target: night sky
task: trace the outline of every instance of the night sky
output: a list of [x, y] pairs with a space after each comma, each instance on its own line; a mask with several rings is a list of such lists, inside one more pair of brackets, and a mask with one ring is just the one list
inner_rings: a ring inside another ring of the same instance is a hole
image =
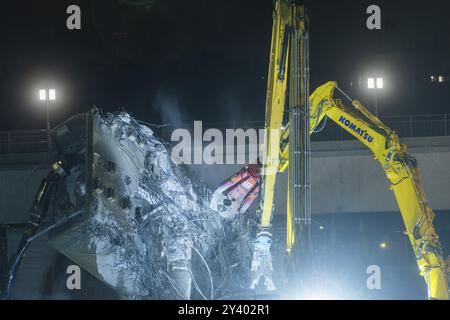
[[[272, 0], [190, 0], [157, 0], [148, 8], [126, 5], [117, 0], [51, 0], [2, 2], [0, 13], [0, 104], [1, 108], [0, 131], [44, 128], [45, 114], [42, 105], [37, 102], [37, 90], [41, 87], [53, 87], [57, 89], [58, 100], [52, 107], [52, 122], [57, 123], [76, 113], [87, 111], [94, 105], [106, 111], [114, 111], [124, 108], [143, 121], [154, 123], [186, 123], [195, 120], [230, 123], [230, 127], [242, 121], [261, 121], [264, 117], [265, 92], [272, 21]], [[384, 77], [386, 89], [380, 95], [380, 114], [387, 115], [450, 113], [450, 20], [448, 16], [448, 1], [440, 0], [416, 1], [396, 0], [376, 1], [354, 0], [326, 1], [309, 1], [311, 28], [311, 88], [330, 80], [338, 80], [341, 88], [362, 101], [370, 108], [373, 101], [367, 90], [358, 86], [359, 81], [377, 72]], [[369, 31], [366, 27], [366, 7], [371, 4], [378, 4], [382, 10], [382, 31]], [[82, 12], [82, 31], [71, 31], [66, 28], [66, 7], [71, 4], [80, 5]], [[431, 83], [430, 75], [442, 75], [446, 77], [446, 83]]]

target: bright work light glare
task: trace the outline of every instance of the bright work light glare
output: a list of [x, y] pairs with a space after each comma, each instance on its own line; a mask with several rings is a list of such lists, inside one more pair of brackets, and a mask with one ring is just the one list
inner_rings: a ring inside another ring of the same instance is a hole
[[54, 89], [50, 89], [49, 92], [49, 100], [56, 100], [56, 90]]
[[39, 100], [44, 101], [47, 99], [46, 96], [46, 90], [44, 89], [40, 89], [39, 92]]
[[368, 88], [370, 89], [374, 89], [375, 87], [375, 79], [373, 78], [368, 78]]
[[376, 81], [376, 85], [377, 89], [382, 89], [383, 87], [383, 78], [377, 78]]
[[388, 248], [388, 244], [387, 243], [383, 241], [383, 243], [382, 241], [379, 245], [380, 249], [382, 249], [383, 250]]

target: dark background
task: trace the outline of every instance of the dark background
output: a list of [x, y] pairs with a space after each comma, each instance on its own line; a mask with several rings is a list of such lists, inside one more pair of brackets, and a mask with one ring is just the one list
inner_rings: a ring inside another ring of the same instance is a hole
[[[127, 5], [117, 0], [99, 0], [57, 1], [2, 1], [0, 13], [0, 109], [0, 130], [43, 128], [46, 124], [43, 106], [36, 100], [39, 87], [56, 87], [58, 99], [52, 107], [52, 123], [60, 122], [69, 116], [87, 110], [95, 105], [106, 111], [114, 111], [124, 108], [143, 121], [154, 123], [186, 123], [196, 119], [208, 122], [230, 122], [230, 126], [241, 121], [263, 121], [267, 67], [270, 44], [272, 0], [194, 0], [190, 1], [158, 0], [148, 7]], [[382, 1], [349, 0], [333, 1], [309, 1], [311, 21], [311, 88], [330, 80], [337, 80], [342, 88], [372, 107], [373, 100], [365, 87], [368, 75], [378, 73], [384, 77], [386, 88], [379, 95], [381, 115], [440, 113], [448, 112], [450, 97], [448, 77], [450, 73], [450, 24], [447, 1], [442, 0], [416, 1], [396, 0]], [[378, 4], [382, 10], [382, 31], [369, 31], [366, 27], [366, 7], [371, 4]], [[82, 31], [71, 31], [66, 28], [66, 7], [71, 4], [80, 5], [82, 12]], [[446, 83], [431, 83], [430, 75], [445, 75]], [[358, 87], [361, 79], [363, 88]]]
[[[86, 111], [95, 105], [106, 111], [116, 111], [124, 108], [141, 120], [153, 123], [187, 123], [195, 119], [207, 122], [225, 122], [231, 127], [243, 121], [262, 121], [264, 117], [265, 92], [272, 19], [272, 0], [157, 0], [149, 7], [127, 5], [117, 0], [41, 0], [1, 2], [0, 10], [0, 131], [44, 128], [45, 124], [44, 106], [37, 99], [38, 88], [57, 88], [57, 102], [52, 105], [52, 123], [58, 123], [76, 113]], [[341, 88], [364, 102], [370, 109], [373, 105], [373, 98], [365, 87], [367, 76], [383, 76], [386, 88], [380, 93], [380, 114], [388, 115], [449, 113], [450, 101], [449, 79], [450, 71], [450, 20], [448, 16], [448, 1], [440, 0], [417, 1], [397, 0], [372, 1], [344, 0], [337, 1], [311, 0], [309, 4], [311, 21], [311, 88], [330, 80], [338, 80]], [[317, 267], [325, 279], [338, 275], [337, 290], [352, 288], [357, 291], [347, 294], [361, 298], [404, 298], [417, 299], [425, 297], [425, 285], [418, 272], [408, 240], [402, 233], [404, 229], [400, 214], [322, 215], [315, 218], [313, 231], [318, 252]], [[367, 292], [365, 287], [366, 267], [370, 264], [379, 264], [383, 271], [383, 290]], [[376, 3], [382, 8], [382, 31], [369, 31], [366, 27], [366, 7]], [[80, 5], [82, 12], [82, 31], [71, 31], [66, 28], [66, 7], [72, 4]], [[436, 225], [445, 248], [449, 252], [448, 212], [436, 216]], [[445, 83], [434, 83], [429, 80], [433, 76], [445, 76]], [[390, 248], [382, 251], [378, 244], [384, 240]]]

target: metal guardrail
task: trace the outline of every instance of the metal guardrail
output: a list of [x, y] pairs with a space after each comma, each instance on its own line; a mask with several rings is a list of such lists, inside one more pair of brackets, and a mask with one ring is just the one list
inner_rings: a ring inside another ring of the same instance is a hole
[[18, 131], [0, 132], [0, 154], [17, 153], [25, 153], [48, 152], [48, 145], [47, 130], [33, 130], [31, 131]]
[[[392, 116], [380, 117], [381, 121], [387, 126], [395, 130], [400, 138], [415, 137], [450, 136], [450, 114], [440, 114], [438, 115], [420, 115]], [[48, 151], [48, 143], [46, 130], [35, 130], [31, 131], [18, 131], [0, 132], [0, 154], [17, 153], [27, 153], [44, 152]], [[341, 127], [329, 120], [324, 128], [312, 136], [312, 141], [330, 141], [350, 140], [355, 139]], [[242, 122], [232, 124], [229, 128], [253, 128], [257, 129], [263, 127], [263, 123], [259, 122]], [[162, 132], [153, 128], [156, 132], [166, 138], [170, 138], [170, 131], [178, 127], [188, 127], [193, 125], [168, 125], [163, 127], [167, 128]], [[221, 129], [227, 128], [226, 123], [204, 123], [203, 130], [213, 127]]]
[[[417, 137], [450, 136], [450, 114], [436, 114], [434, 115], [415, 115], [393, 116], [381, 116], [380, 119], [386, 126], [396, 131], [400, 138]], [[351, 140], [355, 139], [354, 137], [328, 118], [323, 129], [321, 128], [324, 123], [320, 124], [315, 133], [311, 136], [312, 141], [334, 141]], [[229, 128], [232, 129], [240, 128], [244, 130], [251, 128], [260, 129], [264, 128], [264, 123], [260, 121], [238, 121], [240, 122], [229, 123], [230, 127], [225, 123], [202, 123], [203, 132], [210, 128], [217, 128], [225, 134], [225, 129]], [[193, 133], [193, 123], [188, 124], [170, 125], [163, 125], [162, 128], [156, 129], [156, 132], [166, 139], [170, 139], [171, 133], [175, 128], [184, 128]]]

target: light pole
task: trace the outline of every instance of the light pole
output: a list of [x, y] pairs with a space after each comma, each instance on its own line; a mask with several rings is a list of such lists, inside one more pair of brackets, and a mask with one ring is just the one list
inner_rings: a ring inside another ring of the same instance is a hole
[[379, 115], [378, 101], [378, 90], [383, 89], [384, 86], [383, 79], [382, 77], [376, 77], [378, 78], [369, 77], [368, 80], [367, 85], [368, 83], [368, 89], [373, 90], [374, 92], [374, 99], [375, 115], [377, 116]]
[[50, 113], [50, 101], [55, 101], [56, 99], [56, 90], [54, 89], [40, 89], [39, 92], [39, 100], [45, 102], [46, 114], [46, 128], [49, 150], [52, 146], [51, 141], [51, 134]]

